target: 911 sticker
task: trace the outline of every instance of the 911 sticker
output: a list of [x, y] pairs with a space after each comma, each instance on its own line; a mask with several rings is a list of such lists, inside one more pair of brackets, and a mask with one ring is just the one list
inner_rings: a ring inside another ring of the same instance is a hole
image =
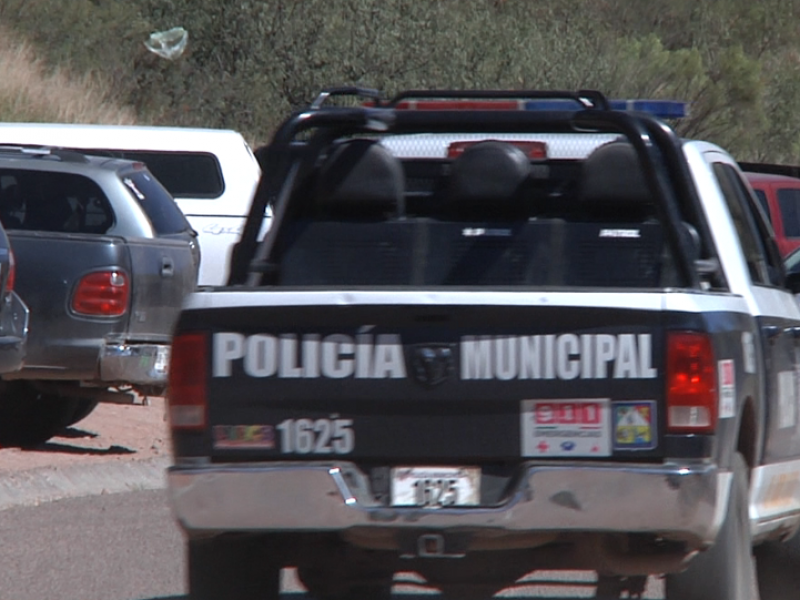
[[610, 407], [609, 398], [597, 399], [539, 400], [525, 400], [521, 402], [521, 452], [523, 457], [609, 456], [611, 452], [610, 417]]
[[656, 403], [652, 401], [626, 401], [613, 403], [614, 425], [614, 449], [621, 450], [650, 450], [656, 448]]

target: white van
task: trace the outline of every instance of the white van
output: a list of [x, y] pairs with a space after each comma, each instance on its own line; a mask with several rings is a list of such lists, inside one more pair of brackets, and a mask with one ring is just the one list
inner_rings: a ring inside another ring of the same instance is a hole
[[198, 232], [201, 251], [199, 285], [220, 285], [226, 281], [231, 247], [238, 239], [260, 176], [260, 169], [251, 149], [241, 134], [232, 130], [190, 128], [28, 123], [0, 123], [0, 145], [37, 145], [67, 148], [142, 161], [172, 194], [194, 229]]

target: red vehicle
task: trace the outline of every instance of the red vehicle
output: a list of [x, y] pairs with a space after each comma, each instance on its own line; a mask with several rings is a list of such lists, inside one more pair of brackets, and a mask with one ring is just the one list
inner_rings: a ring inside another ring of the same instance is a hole
[[774, 230], [780, 253], [784, 257], [800, 246], [800, 178], [793, 177], [786, 175], [746, 171], [745, 175], [753, 188], [762, 207], [768, 216]]

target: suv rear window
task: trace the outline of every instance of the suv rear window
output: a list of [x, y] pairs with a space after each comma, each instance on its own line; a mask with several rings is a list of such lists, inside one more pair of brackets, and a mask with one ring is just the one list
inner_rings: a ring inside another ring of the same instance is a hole
[[107, 198], [99, 186], [90, 178], [76, 174], [8, 169], [0, 169], [0, 220], [5, 228], [73, 233], [105, 233], [114, 222], [114, 215]]
[[128, 191], [144, 210], [158, 235], [168, 235], [187, 231], [190, 227], [185, 217], [173, 199], [156, 178], [146, 170], [140, 170], [120, 174], [120, 178]]
[[120, 158], [145, 163], [150, 171], [175, 198], [187, 197], [212, 199], [220, 196], [224, 190], [224, 183], [220, 166], [217, 157], [210, 153], [192, 152], [169, 152], [92, 149], [80, 151], [89, 154]]

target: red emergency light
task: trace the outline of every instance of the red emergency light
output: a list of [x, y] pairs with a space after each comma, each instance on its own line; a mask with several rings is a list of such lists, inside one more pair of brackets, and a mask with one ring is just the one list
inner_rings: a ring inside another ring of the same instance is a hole
[[450, 110], [500, 110], [509, 111], [524, 110], [525, 106], [524, 102], [519, 100], [406, 100], [396, 104], [394, 108], [398, 110], [439, 110], [443, 111]]
[[[501, 140], [520, 148], [530, 160], [542, 160], [547, 158], [547, 143], [538, 141]], [[483, 141], [491, 141], [489, 140], [476, 140], [472, 141], [458, 141], [450, 143], [448, 147], [447, 154], [447, 158], [455, 158], [461, 155], [467, 148]]]

